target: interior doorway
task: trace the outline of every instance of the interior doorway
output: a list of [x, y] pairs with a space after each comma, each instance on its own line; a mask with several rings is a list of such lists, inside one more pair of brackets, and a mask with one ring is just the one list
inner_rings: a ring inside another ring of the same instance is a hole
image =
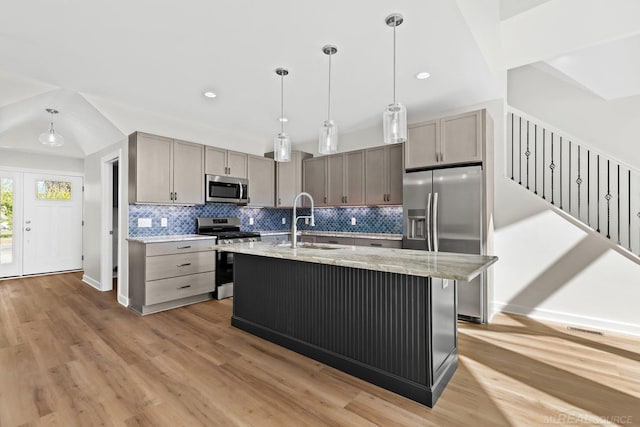
[[102, 209], [101, 232], [101, 259], [100, 290], [111, 292], [115, 300], [123, 300], [122, 295], [118, 298], [121, 291], [122, 279], [121, 231], [122, 227], [121, 207], [122, 187], [121, 150], [103, 157], [101, 163]]

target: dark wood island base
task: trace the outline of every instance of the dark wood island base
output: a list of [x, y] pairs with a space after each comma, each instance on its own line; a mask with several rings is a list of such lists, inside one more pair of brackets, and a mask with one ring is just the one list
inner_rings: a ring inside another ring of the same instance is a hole
[[457, 320], [456, 306], [457, 290], [455, 281], [435, 278], [236, 253], [235, 257], [233, 315], [230, 323], [236, 327], [384, 388], [431, 407], [434, 405], [457, 368]]

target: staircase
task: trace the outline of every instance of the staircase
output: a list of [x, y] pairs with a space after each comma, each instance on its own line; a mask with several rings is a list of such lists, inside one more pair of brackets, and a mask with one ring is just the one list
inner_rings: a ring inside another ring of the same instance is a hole
[[640, 171], [593, 148], [512, 107], [508, 107], [507, 124], [507, 175], [512, 180], [583, 223], [614, 243], [621, 249], [637, 256], [640, 252]]

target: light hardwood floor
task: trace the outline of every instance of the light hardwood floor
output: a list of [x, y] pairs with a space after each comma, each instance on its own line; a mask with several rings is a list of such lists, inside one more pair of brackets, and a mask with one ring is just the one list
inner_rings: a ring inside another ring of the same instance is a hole
[[103, 294], [81, 283], [81, 274], [69, 274], [0, 281], [0, 427], [31, 425], [82, 426], [187, 426], [238, 425], [271, 426], [331, 425], [522, 426], [558, 424], [606, 425], [605, 420], [624, 425], [640, 424], [640, 339], [608, 334], [604, 337], [569, 331], [564, 326], [538, 322], [524, 317], [500, 315], [490, 327], [460, 323], [460, 367], [433, 410], [229, 326], [232, 300], [212, 301], [144, 317], [140, 317], [117, 304], [110, 293]]

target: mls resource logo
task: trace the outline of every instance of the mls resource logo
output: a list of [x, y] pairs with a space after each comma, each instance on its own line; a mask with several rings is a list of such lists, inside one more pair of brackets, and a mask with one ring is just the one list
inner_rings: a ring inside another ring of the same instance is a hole
[[575, 425], [584, 424], [608, 426], [627, 425], [631, 425], [633, 421], [633, 416], [621, 416], [617, 415], [605, 416], [599, 416], [591, 414], [577, 413], [570, 413], [562, 412], [555, 416], [549, 416], [545, 417], [545, 424], [560, 425]]

